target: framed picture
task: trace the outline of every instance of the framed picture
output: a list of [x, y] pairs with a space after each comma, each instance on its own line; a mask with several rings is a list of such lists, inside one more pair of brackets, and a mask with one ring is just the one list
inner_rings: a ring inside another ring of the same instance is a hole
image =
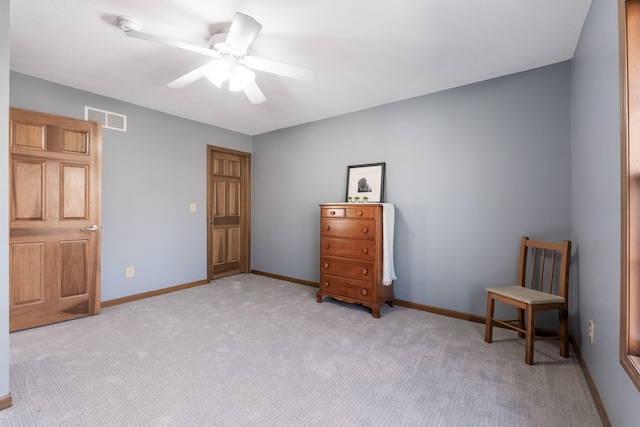
[[385, 162], [378, 163], [348, 166], [347, 177], [347, 181], [346, 202], [384, 202], [384, 182]]

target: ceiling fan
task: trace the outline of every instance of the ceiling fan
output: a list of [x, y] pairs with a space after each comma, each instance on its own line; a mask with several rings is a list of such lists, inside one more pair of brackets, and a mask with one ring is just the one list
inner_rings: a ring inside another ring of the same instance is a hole
[[229, 91], [243, 91], [251, 103], [259, 104], [265, 101], [266, 97], [254, 80], [255, 74], [252, 70], [262, 71], [286, 77], [307, 81], [312, 81], [315, 77], [315, 72], [307, 68], [257, 57], [249, 54], [248, 49], [262, 27], [254, 18], [237, 11], [230, 27], [220, 28], [209, 40], [209, 47], [203, 47], [143, 32], [139, 23], [129, 16], [118, 16], [118, 25], [128, 36], [155, 42], [174, 47], [199, 53], [211, 57], [211, 61], [180, 77], [167, 85], [172, 88], [182, 88], [203, 77], [207, 78], [219, 88], [228, 81]]

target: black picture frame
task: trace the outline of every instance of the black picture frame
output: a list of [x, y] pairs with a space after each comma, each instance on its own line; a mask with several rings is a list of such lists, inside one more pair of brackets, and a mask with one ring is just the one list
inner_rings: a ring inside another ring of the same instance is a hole
[[348, 166], [347, 173], [347, 180], [345, 202], [377, 202], [381, 203], [384, 202], [385, 166], [385, 161], [378, 163], [374, 163]]

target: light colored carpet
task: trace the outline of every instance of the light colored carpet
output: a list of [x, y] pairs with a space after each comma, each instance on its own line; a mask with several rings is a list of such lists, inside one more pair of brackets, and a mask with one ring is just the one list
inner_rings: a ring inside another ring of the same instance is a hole
[[534, 366], [524, 365], [524, 342], [508, 331], [495, 330], [495, 343], [487, 344], [482, 340], [485, 326], [401, 307], [383, 307], [380, 320], [372, 318], [368, 309], [327, 299], [321, 305], [315, 302], [316, 289], [256, 275], [238, 275], [186, 290], [108, 308], [96, 316], [14, 333], [10, 337], [10, 383], [14, 406], [0, 413], [0, 426], [464, 426], [601, 426], [600, 419], [575, 355], [566, 360], [558, 356], [557, 342], [537, 341]]

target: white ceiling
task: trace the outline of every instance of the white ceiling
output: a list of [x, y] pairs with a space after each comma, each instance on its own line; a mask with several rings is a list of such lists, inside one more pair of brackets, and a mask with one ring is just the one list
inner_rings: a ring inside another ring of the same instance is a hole
[[[238, 0], [11, 0], [11, 70], [197, 121], [252, 135], [305, 123], [571, 59], [592, 0]], [[260, 105], [252, 105], [242, 93], [218, 89], [204, 78], [183, 89], [169, 89], [166, 84], [208, 61], [206, 56], [125, 36], [116, 24], [118, 15], [129, 15], [141, 23], [143, 31], [207, 47], [211, 31], [231, 21], [236, 11], [251, 15], [264, 26], [249, 50], [253, 55], [312, 68], [317, 74], [313, 82], [298, 81], [256, 71], [256, 81], [268, 99]]]

